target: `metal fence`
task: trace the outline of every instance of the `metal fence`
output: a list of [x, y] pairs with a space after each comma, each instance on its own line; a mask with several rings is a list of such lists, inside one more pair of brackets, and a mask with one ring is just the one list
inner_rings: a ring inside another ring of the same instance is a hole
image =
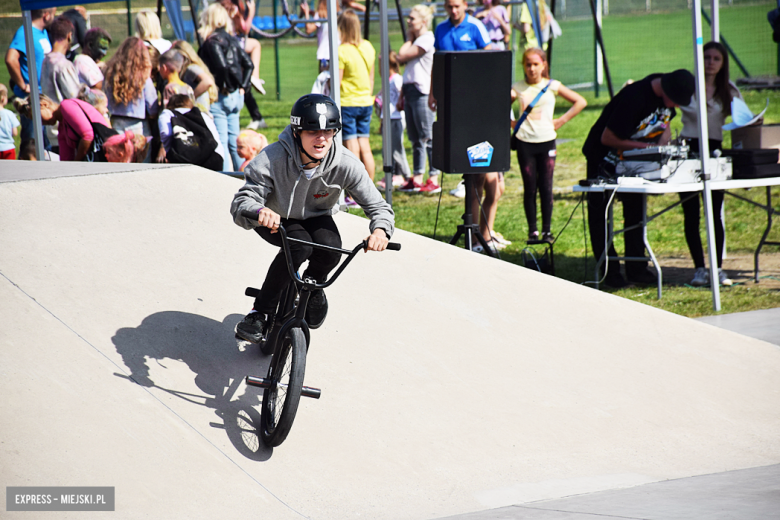
[[[602, 21], [604, 44], [613, 84], [617, 90], [629, 79], [639, 79], [653, 72], [665, 72], [680, 68], [694, 69], [691, 9], [689, 0], [625, 0], [617, 1], [602, 0]], [[726, 43], [734, 51], [731, 60], [731, 76], [733, 80], [748, 76], [774, 75], [778, 73], [778, 45], [772, 41], [772, 30], [767, 20], [767, 13], [777, 6], [776, 1], [723, 0], [719, 9], [721, 41]], [[563, 34], [553, 42], [552, 73], [565, 84], [593, 88], [596, 76], [596, 63], [594, 29], [589, 0], [558, 0], [556, 10]], [[705, 41], [709, 40], [710, 27], [704, 24]], [[707, 18], [711, 14], [708, 8], [704, 10]]]
[[[692, 25], [689, 0], [600, 0], [604, 40], [613, 84], [617, 89], [628, 79], [639, 79], [650, 73], [693, 67]], [[766, 19], [766, 14], [777, 6], [775, 0], [723, 0], [720, 11], [721, 36], [733, 50], [737, 60], [732, 59], [731, 78], [776, 74], [778, 70], [778, 46], [772, 40], [772, 31]], [[551, 57], [553, 76], [567, 85], [589, 89], [595, 88], [596, 69], [594, 29], [589, 0], [555, 0], [554, 9], [563, 34], [553, 42]], [[291, 33], [277, 40], [259, 38], [263, 47], [260, 74], [264, 79], [270, 96], [291, 100], [309, 90], [318, 73], [315, 57], [316, 41]], [[113, 36], [115, 48], [132, 30], [135, 14], [143, 8], [156, 9], [156, 0], [87, 4], [92, 25], [104, 28]], [[8, 43], [22, 22], [18, 4], [12, 0], [0, 0], [0, 42]], [[267, 23], [276, 17], [278, 29], [284, 25], [281, 0], [258, 0], [257, 16], [267, 30], [274, 31]], [[397, 49], [403, 41], [394, 3], [389, 9], [391, 48]], [[370, 39], [379, 50], [379, 27], [376, 14], [370, 24]], [[174, 34], [164, 9], [162, 21], [164, 37], [174, 39]], [[188, 6], [183, 13], [190, 31], [187, 35], [194, 40]], [[300, 0], [289, 1], [290, 14], [298, 14]], [[417, 2], [410, 0], [401, 0], [401, 7], [405, 11]], [[438, 4], [436, 21], [441, 21], [446, 16], [442, 7]], [[518, 1], [508, 2], [516, 17], [519, 12]], [[516, 55], [518, 59], [522, 49], [516, 34]], [[709, 35], [709, 28], [705, 26], [704, 33]], [[128, 21], [128, 4], [131, 8]]]

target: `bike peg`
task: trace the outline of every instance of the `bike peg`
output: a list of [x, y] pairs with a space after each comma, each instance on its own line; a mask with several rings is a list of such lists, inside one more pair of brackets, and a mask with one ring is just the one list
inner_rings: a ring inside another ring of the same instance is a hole
[[[266, 389], [274, 386], [274, 382], [270, 379], [251, 376], [246, 376], [245, 381], [247, 385]], [[321, 395], [321, 389], [306, 386], [302, 386], [301, 391], [301, 396], [310, 398], [319, 399]]]
[[319, 399], [321, 395], [321, 390], [316, 388], [311, 387], [303, 386], [301, 392], [301, 396], [310, 398]]

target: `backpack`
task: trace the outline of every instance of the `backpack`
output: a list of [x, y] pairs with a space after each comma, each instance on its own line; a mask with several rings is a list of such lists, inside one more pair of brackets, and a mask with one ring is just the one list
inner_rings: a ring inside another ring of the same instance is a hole
[[90, 121], [93, 131], [94, 139], [88, 151], [83, 160], [87, 162], [107, 162], [105, 154], [105, 150], [103, 146], [106, 140], [115, 135], [120, 134], [115, 130], [102, 124]]
[[226, 33], [222, 28], [211, 34], [201, 47], [198, 53], [205, 63], [214, 77], [216, 86], [225, 93], [231, 93], [240, 88], [247, 88], [253, 67], [251, 60], [237, 39]]
[[166, 155], [168, 163], [191, 164], [201, 166], [216, 171], [221, 171], [223, 164], [223, 159], [216, 152], [218, 144], [207, 126], [199, 109], [196, 107], [183, 114], [174, 110], [174, 116], [171, 120], [172, 129], [171, 146]]

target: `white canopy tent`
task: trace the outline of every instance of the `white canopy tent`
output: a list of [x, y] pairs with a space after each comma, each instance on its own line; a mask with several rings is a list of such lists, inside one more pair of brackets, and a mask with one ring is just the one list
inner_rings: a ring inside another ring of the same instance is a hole
[[[710, 155], [709, 144], [705, 80], [703, 56], [703, 44], [701, 16], [701, 0], [694, 0], [691, 7], [692, 12], [694, 55], [695, 59], [696, 97], [698, 104], [698, 111], [700, 150], [702, 173], [704, 209], [707, 236], [710, 271], [710, 280], [713, 302], [713, 308], [716, 312], [721, 310], [714, 227], [711, 191], [709, 183], [710, 178], [709, 163], [708, 159]], [[711, 0], [712, 14], [711, 32], [713, 41], [719, 41], [719, 7], [718, 0]]]

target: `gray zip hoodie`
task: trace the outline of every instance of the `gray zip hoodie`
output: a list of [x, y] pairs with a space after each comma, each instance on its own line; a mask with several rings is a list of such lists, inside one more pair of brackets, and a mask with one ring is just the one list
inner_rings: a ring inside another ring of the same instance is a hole
[[370, 219], [369, 229], [372, 233], [377, 228], [383, 229], [390, 238], [394, 231], [394, 213], [390, 205], [383, 199], [358, 158], [335, 139], [327, 155], [309, 180], [304, 173], [299, 150], [294, 140], [292, 130], [289, 124], [279, 136], [279, 141], [266, 147], [245, 167], [246, 184], [235, 194], [231, 207], [231, 213], [236, 224], [246, 229], [256, 228], [256, 223], [240, 215], [243, 210], [256, 212], [266, 206], [284, 218], [301, 220], [324, 215], [334, 215], [339, 211], [338, 202], [341, 191], [346, 189], [350, 195], [362, 208]]

